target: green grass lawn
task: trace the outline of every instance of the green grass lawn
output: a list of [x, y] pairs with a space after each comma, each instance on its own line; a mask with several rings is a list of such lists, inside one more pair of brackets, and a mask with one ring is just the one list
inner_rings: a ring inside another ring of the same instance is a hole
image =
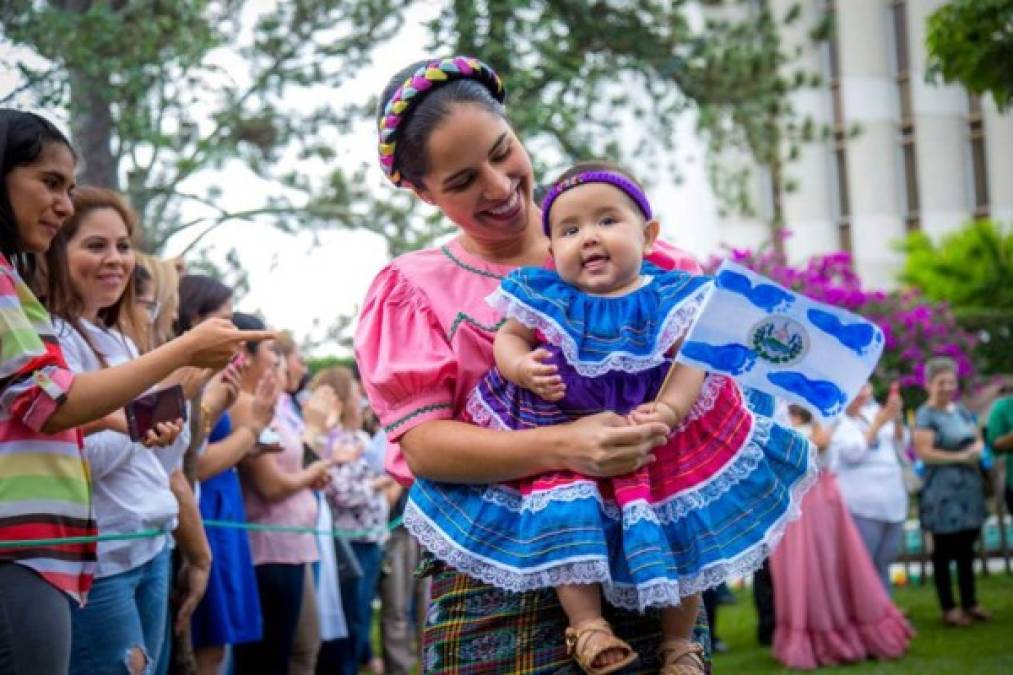
[[[1000, 573], [978, 578], [978, 594], [983, 606], [992, 611], [994, 617], [991, 622], [961, 629], [943, 628], [933, 586], [929, 585], [901, 587], [895, 591], [895, 602], [907, 613], [917, 632], [909, 652], [903, 659], [893, 662], [875, 662], [821, 669], [821, 672], [836, 672], [842, 675], [1013, 675], [1013, 577]], [[715, 655], [714, 670], [715, 675], [738, 674], [792, 673], [774, 660], [769, 649], [757, 645], [755, 634], [756, 619], [750, 589], [736, 590], [737, 604], [719, 607], [718, 633], [731, 649], [728, 653]]]

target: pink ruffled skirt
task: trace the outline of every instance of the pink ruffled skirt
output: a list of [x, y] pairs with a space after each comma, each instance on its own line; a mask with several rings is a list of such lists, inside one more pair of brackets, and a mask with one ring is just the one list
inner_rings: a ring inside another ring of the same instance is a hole
[[802, 502], [802, 517], [789, 525], [779, 546], [770, 559], [774, 588], [776, 621], [773, 648], [775, 658], [789, 668], [804, 669], [863, 661], [869, 658], [896, 659], [905, 653], [915, 632], [887, 595], [843, 500], [834, 475], [824, 472]]

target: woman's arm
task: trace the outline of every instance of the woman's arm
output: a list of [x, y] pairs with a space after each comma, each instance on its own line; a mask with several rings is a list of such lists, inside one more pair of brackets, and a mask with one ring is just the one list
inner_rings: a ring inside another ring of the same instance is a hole
[[[1007, 419], [1013, 419], [1013, 413], [1010, 412], [1013, 407], [1013, 398], [1004, 398], [994, 405], [988, 419], [987, 426], [990, 446], [996, 451], [1004, 453], [1013, 452], [1013, 432]], [[1013, 470], [1013, 464], [1010, 464], [1008, 470]]]
[[150, 352], [112, 368], [77, 374], [65, 398], [41, 428], [46, 433], [56, 433], [102, 417], [122, 407], [181, 366], [188, 365], [217, 368], [223, 366], [244, 341], [271, 339], [275, 334], [270, 331], [241, 331], [225, 319], [212, 319], [202, 323], [189, 332]]
[[323, 486], [332, 463], [327, 460], [317, 460], [304, 469], [290, 473], [279, 470], [274, 455], [261, 455], [244, 460], [239, 464], [244, 476], [262, 498], [272, 502], [281, 501], [304, 489]]
[[243, 425], [233, 430], [231, 434], [220, 441], [213, 443], [209, 443], [205, 452], [198, 456], [196, 463], [196, 476], [199, 481], [205, 481], [238, 464], [255, 446], [259, 433], [256, 429], [249, 425]]
[[520, 431], [497, 431], [454, 420], [434, 420], [422, 423], [408, 431], [399, 441], [413, 475], [433, 480], [461, 483], [486, 483], [507, 481], [551, 471], [570, 470], [592, 476], [608, 477], [628, 473], [653, 461], [652, 449], [666, 442], [669, 428], [658, 422], [633, 425], [617, 414], [606, 412], [586, 417], [571, 423]]
[[935, 433], [932, 429], [916, 428], [913, 435], [915, 451], [917, 456], [925, 463], [931, 465], [941, 465], [964, 464], [977, 462], [980, 449], [975, 453], [970, 452], [973, 448], [957, 451], [947, 451], [933, 447]]
[[239, 463], [250, 451], [254, 449], [262, 431], [270, 424], [279, 391], [279, 384], [272, 373], [267, 373], [258, 383], [254, 394], [238, 397], [233, 406], [233, 421], [235, 425], [231, 434], [220, 441], [209, 445], [206, 452], [197, 458], [196, 471], [199, 480], [205, 480]]
[[170, 488], [177, 500], [179, 507], [178, 525], [173, 535], [183, 559], [183, 566], [180, 573], [183, 594], [174, 624], [174, 631], [178, 636], [189, 623], [192, 614], [205, 592], [212, 561], [212, 555], [193, 492], [181, 470], [175, 470], [170, 477]]

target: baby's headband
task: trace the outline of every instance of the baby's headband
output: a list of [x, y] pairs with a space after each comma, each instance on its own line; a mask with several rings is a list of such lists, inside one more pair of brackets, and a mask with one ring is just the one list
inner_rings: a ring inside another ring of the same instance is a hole
[[493, 69], [483, 62], [473, 57], [457, 56], [448, 58], [430, 61], [418, 68], [393, 94], [385, 106], [383, 114], [379, 122], [379, 161], [384, 172], [394, 185], [402, 187], [403, 181], [395, 165], [395, 150], [399, 126], [414, 106], [431, 90], [443, 84], [460, 79], [473, 79], [485, 86], [496, 100], [502, 103], [505, 98], [505, 90], [502, 81]]
[[622, 175], [611, 171], [588, 171], [577, 174], [553, 185], [545, 197], [542, 204], [542, 219], [543, 229], [546, 235], [550, 235], [550, 212], [554, 201], [563, 193], [577, 186], [589, 183], [606, 183], [618, 188], [628, 195], [637, 205], [647, 220], [651, 220], [653, 216], [650, 204], [643, 192], [633, 181]]

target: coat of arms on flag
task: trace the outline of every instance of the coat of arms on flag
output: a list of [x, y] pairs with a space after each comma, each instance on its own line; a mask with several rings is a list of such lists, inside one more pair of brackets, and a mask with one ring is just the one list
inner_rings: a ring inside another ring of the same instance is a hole
[[713, 285], [705, 302], [676, 357], [677, 361], [699, 368], [732, 376], [741, 384], [806, 407], [823, 420], [839, 415], [869, 377], [884, 348], [883, 332], [873, 323], [849, 311], [814, 301], [730, 261], [724, 261], [716, 273]]

